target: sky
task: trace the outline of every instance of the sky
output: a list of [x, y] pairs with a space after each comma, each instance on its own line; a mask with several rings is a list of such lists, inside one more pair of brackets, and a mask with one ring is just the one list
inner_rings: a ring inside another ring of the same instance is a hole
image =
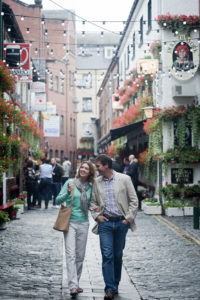
[[[88, 21], [121, 21], [119, 22], [106, 22], [105, 26], [102, 22], [94, 23], [104, 28], [114, 31], [122, 31], [124, 27], [123, 21], [126, 21], [129, 15], [131, 8], [133, 4], [134, 0], [126, 0], [122, 1], [112, 0], [71, 0], [73, 1], [65, 0], [43, 0], [43, 9], [61, 9], [63, 6], [65, 9], [74, 10], [75, 14]], [[76, 26], [77, 30], [82, 31], [88, 30], [92, 31], [102, 30], [96, 26], [91, 26], [86, 22], [84, 26], [81, 20], [80, 22], [80, 18], [75, 18], [77, 19]], [[34, 0], [21, 0], [28, 4], [34, 4]]]

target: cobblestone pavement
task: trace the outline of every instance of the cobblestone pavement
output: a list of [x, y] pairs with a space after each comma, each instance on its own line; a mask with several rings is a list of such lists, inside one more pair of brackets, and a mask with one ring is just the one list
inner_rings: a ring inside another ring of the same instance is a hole
[[169, 299], [172, 300], [187, 300], [191, 299], [196, 300], [200, 300], [200, 285], [199, 281], [200, 275], [200, 230], [194, 230], [192, 217], [157, 217], [146, 215], [142, 212], [139, 212], [136, 219], [137, 230], [133, 233], [129, 231], [126, 246], [124, 253], [124, 265], [130, 277], [136, 286], [143, 300]]
[[[57, 209], [50, 208], [47, 210], [43, 209], [26, 212], [20, 219], [10, 222], [7, 229], [0, 232], [0, 300], [33, 299], [43, 300], [48, 299], [62, 300], [65, 299], [71, 299], [67, 285], [67, 281], [63, 243], [63, 234], [52, 229], [55, 220], [58, 212]], [[101, 257], [99, 245], [99, 238], [91, 232], [93, 221], [92, 218], [90, 227], [84, 266], [80, 284], [85, 291], [77, 297], [77, 300], [99, 300], [104, 298], [104, 285], [101, 270]], [[119, 296], [115, 297], [118, 300], [139, 300], [141, 299], [138, 293], [123, 267], [122, 278]]]
[[[200, 230], [193, 230], [193, 219], [189, 217], [170, 218], [146, 215], [140, 211], [136, 217], [137, 228], [135, 232], [128, 231], [126, 247], [124, 253], [124, 266], [122, 274], [122, 280], [119, 288], [120, 293], [116, 300], [162, 300], [166, 299], [173, 300], [200, 300], [200, 286], [199, 282], [200, 268]], [[59, 210], [51, 208], [26, 212], [17, 220], [10, 222], [7, 229], [0, 232], [0, 299], [4, 300], [29, 299], [36, 299], [40, 300], [51, 299], [61, 300], [70, 298], [66, 280], [65, 261], [63, 254], [63, 234], [51, 229]], [[101, 259], [98, 236], [91, 233], [92, 223], [89, 230], [89, 235], [81, 285], [84, 289], [84, 293], [78, 296], [76, 300], [98, 300], [103, 299], [103, 294], [104, 285], [101, 272]]]
[[19, 220], [14, 220], [9, 223], [7, 229], [0, 232], [0, 299], [7, 299], [11, 300], [16, 299], [37, 299], [41, 300], [50, 299], [61, 299], [62, 267], [62, 237], [60, 233], [53, 230], [52, 226], [57, 214], [57, 209], [42, 209], [27, 212], [23, 214]]

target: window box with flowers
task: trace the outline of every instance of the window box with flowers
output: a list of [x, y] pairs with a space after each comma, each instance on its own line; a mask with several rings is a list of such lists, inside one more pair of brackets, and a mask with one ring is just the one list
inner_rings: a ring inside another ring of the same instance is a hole
[[165, 30], [171, 30], [174, 32], [176, 31], [181, 33], [186, 32], [184, 33], [189, 34], [191, 30], [193, 30], [197, 28], [199, 28], [200, 22], [200, 16], [192, 15], [186, 16], [188, 15], [173, 15], [173, 16], [169, 13], [166, 15], [158, 15], [157, 20], [158, 23], [161, 28]]

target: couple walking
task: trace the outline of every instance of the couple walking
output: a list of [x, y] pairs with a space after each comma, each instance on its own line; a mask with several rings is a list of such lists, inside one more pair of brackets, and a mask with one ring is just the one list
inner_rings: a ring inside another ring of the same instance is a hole
[[57, 205], [65, 201], [68, 206], [71, 202], [72, 192], [74, 188], [74, 197], [72, 213], [68, 232], [64, 234], [68, 279], [68, 283], [71, 296], [74, 298], [79, 293], [83, 292], [79, 285], [79, 280], [81, 275], [86, 246], [89, 225], [88, 218], [88, 207], [97, 223], [93, 229], [94, 233], [99, 234], [102, 257], [102, 269], [105, 285], [105, 295], [104, 299], [113, 299], [115, 294], [118, 294], [118, 287], [121, 277], [123, 249], [124, 249], [126, 236], [128, 229], [134, 230], [135, 225], [134, 220], [137, 212], [138, 200], [133, 186], [129, 176], [117, 172], [112, 169], [112, 159], [106, 155], [102, 154], [96, 158], [95, 163], [99, 176], [95, 178], [95, 171], [91, 162], [82, 162], [75, 179], [70, 179], [66, 182], [56, 200]]

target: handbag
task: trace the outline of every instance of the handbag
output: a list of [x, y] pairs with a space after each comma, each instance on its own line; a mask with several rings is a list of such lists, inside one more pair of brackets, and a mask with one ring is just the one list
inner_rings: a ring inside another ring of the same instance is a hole
[[71, 200], [71, 205], [66, 207], [66, 206], [63, 205], [62, 204], [60, 209], [56, 220], [54, 224], [53, 229], [64, 232], [68, 232], [70, 219], [72, 210], [72, 205], [74, 198], [74, 193], [75, 185], [73, 181], [72, 197]]

